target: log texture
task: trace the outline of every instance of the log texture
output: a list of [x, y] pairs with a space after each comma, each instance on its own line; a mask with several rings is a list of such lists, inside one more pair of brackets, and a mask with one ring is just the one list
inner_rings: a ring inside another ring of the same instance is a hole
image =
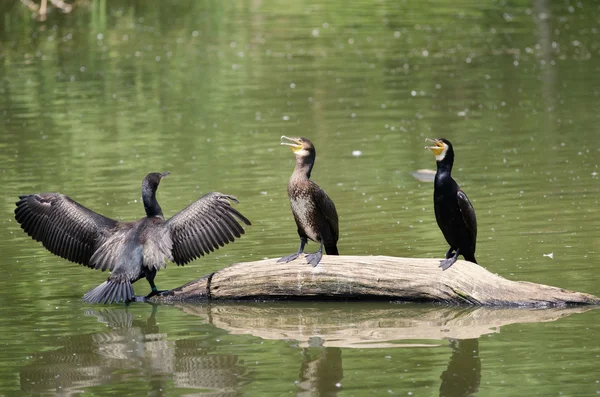
[[439, 259], [404, 258], [381, 256], [324, 256], [317, 268], [307, 264], [303, 257], [286, 264], [278, 264], [276, 258], [235, 264], [170, 291], [167, 295], [153, 298], [157, 301], [226, 300], [376, 300], [426, 302], [491, 306], [518, 306], [539, 307], [577, 305], [600, 305], [600, 298], [593, 295], [535, 283], [509, 280], [488, 271], [479, 265], [465, 261], [458, 261], [446, 272], [439, 269]]

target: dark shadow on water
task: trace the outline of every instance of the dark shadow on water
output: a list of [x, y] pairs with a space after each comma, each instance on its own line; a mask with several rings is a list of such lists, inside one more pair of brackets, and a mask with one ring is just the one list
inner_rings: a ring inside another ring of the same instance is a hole
[[169, 340], [168, 335], [161, 332], [156, 320], [157, 308], [155, 305], [146, 321], [135, 319], [133, 314], [123, 309], [87, 310], [86, 314], [97, 318], [108, 326], [108, 331], [63, 338], [63, 347], [54, 350], [32, 354], [31, 364], [21, 369], [20, 374], [21, 391], [33, 394], [75, 395], [96, 387], [109, 386], [138, 388], [138, 392], [152, 396], [172, 395], [175, 389], [183, 390], [196, 396], [229, 397], [241, 395], [240, 388], [246, 381], [246, 369], [236, 355], [216, 354], [213, 348], [208, 345], [200, 333], [198, 339]]

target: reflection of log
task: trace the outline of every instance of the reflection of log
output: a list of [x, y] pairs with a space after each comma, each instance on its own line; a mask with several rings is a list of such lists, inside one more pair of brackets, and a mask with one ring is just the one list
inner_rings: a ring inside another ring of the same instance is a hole
[[458, 304], [504, 306], [561, 306], [569, 304], [600, 304], [600, 298], [591, 295], [528, 282], [511, 281], [489, 272], [477, 264], [459, 260], [449, 269], [443, 272], [438, 266], [440, 260], [433, 259], [403, 258], [379, 256], [325, 256], [317, 267], [310, 266], [301, 258], [287, 264], [279, 264], [273, 259], [235, 264], [173, 290], [168, 295], [156, 298], [156, 300], [202, 300], [277, 299], [294, 300], [344, 299], [438, 302]]
[[385, 303], [362, 303], [358, 304], [334, 303], [321, 304], [307, 303], [272, 303], [268, 305], [251, 303], [212, 303], [205, 305], [177, 303], [185, 313], [199, 316], [209, 323], [231, 334], [248, 334], [268, 340], [297, 340], [302, 348], [314, 345], [314, 340], [322, 340], [321, 346], [329, 347], [380, 348], [391, 347], [438, 346], [440, 340], [447, 338], [460, 339], [476, 339], [483, 335], [499, 332], [500, 327], [511, 324], [555, 321], [566, 316], [591, 310], [585, 307], [535, 309], [478, 307], [464, 308], [454, 306], [392, 305]]

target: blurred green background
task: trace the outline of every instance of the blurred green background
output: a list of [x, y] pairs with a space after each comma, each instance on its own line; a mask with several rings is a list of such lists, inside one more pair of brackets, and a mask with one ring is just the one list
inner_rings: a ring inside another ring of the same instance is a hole
[[[466, 395], [475, 382], [478, 395], [526, 395], [531, 392], [591, 395], [597, 392], [598, 315], [595, 310], [554, 324], [512, 325], [482, 340], [462, 343], [466, 351], [486, 350], [477, 382], [465, 378], [447, 393], [439, 374], [453, 361], [473, 367], [473, 354], [463, 354], [459, 342], [436, 340], [436, 348], [410, 347], [328, 350], [327, 342], [300, 349], [292, 343], [231, 334], [169, 306], [155, 311], [145, 305], [101, 313], [80, 302], [80, 297], [107, 277], [53, 256], [22, 232], [12, 217], [18, 195], [47, 191], [64, 193], [89, 208], [113, 218], [132, 221], [144, 215], [139, 184], [148, 171], [172, 171], [159, 188], [158, 200], [169, 217], [205, 193], [216, 190], [239, 197], [238, 209], [254, 222], [242, 239], [181, 269], [172, 264], [156, 276], [159, 288], [172, 288], [233, 263], [282, 256], [297, 250], [298, 238], [284, 188], [295, 164], [292, 153], [278, 144], [281, 135], [310, 137], [317, 149], [317, 161], [312, 177], [336, 203], [340, 219], [340, 253], [350, 255], [388, 255], [408, 257], [442, 257], [448, 248], [433, 216], [432, 185], [411, 176], [417, 169], [435, 169], [434, 157], [425, 148], [425, 137], [445, 137], [454, 143], [456, 159], [453, 175], [474, 204], [479, 224], [477, 259], [482, 266], [509, 279], [538, 282], [600, 295], [596, 274], [600, 228], [597, 130], [600, 87], [600, 4], [579, 2], [521, 1], [342, 1], [77, 1], [69, 14], [52, 7], [43, 22], [19, 1], [0, 4], [0, 172], [3, 190], [0, 203], [0, 269], [2, 273], [0, 342], [6, 347], [0, 365], [0, 395], [59, 393], [59, 382], [33, 381], [23, 368], [55, 379], [66, 359], [48, 360], [43, 351], [85, 352], [96, 370], [86, 373], [94, 382], [73, 383], [87, 396], [134, 389], [135, 394], [184, 395], [194, 389], [200, 395], [358, 395]], [[221, 351], [221, 337], [229, 343], [223, 365], [235, 382], [180, 385], [169, 366], [156, 385], [153, 364], [171, 359], [203, 349], [202, 357]], [[101, 333], [108, 325], [122, 339], [138, 341], [108, 363], [101, 360], [104, 349], [116, 340]], [[318, 358], [325, 361], [322, 380], [305, 385], [302, 373]], [[339, 325], [352, 330], [354, 313], [373, 309], [353, 302]], [[328, 304], [310, 306], [327, 316]], [[135, 292], [145, 295], [148, 286], [140, 281]], [[401, 314], [420, 317], [419, 307]]]

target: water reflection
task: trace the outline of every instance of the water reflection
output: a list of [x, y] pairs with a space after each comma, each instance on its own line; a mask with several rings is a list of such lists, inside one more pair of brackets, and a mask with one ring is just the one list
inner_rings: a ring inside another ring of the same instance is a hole
[[205, 321], [233, 334], [248, 334], [269, 340], [297, 341], [302, 355], [297, 396], [336, 396], [343, 389], [344, 367], [342, 358], [344, 349], [385, 349], [390, 352], [397, 348], [438, 348], [448, 339], [451, 350], [447, 366], [440, 376], [439, 396], [449, 397], [474, 395], [480, 387], [482, 368], [479, 353], [479, 336], [500, 332], [500, 328], [510, 324], [554, 321], [572, 314], [586, 312], [591, 308], [509, 309], [479, 307], [472, 308], [402, 305], [335, 305], [279, 304], [259, 305], [237, 304], [199, 305], [179, 304], [175, 305], [187, 313], [202, 317]]
[[[342, 389], [341, 384], [343, 377], [342, 348], [322, 346], [318, 349], [310, 348], [302, 348], [302, 359], [300, 374], [300, 379], [297, 385], [300, 390], [296, 395], [300, 397], [311, 396], [333, 397], [338, 395]], [[439, 393], [439, 397], [466, 397], [474, 395], [478, 391], [481, 379], [481, 361], [479, 355], [478, 339], [450, 339], [450, 346], [452, 352], [446, 369], [440, 376], [441, 382]], [[321, 345], [324, 341], [320, 338], [313, 338], [312, 342], [318, 341]]]
[[[191, 317], [199, 317], [206, 328], [182, 335], [175, 332], [179, 327], [167, 333], [159, 323], [159, 306], [150, 306], [146, 319], [139, 319], [126, 309], [87, 310], [86, 315], [95, 317], [108, 327], [108, 331], [63, 337], [59, 349], [35, 353], [31, 358], [31, 363], [20, 370], [20, 389], [28, 393], [72, 395], [109, 385], [113, 388], [126, 385], [144, 390], [150, 395], [171, 395], [179, 389], [192, 390], [196, 396], [238, 396], [257, 377], [268, 377], [285, 368], [285, 357], [279, 356], [284, 345], [300, 354], [288, 364], [296, 369], [295, 391], [297, 396], [336, 396], [355, 378], [356, 352], [368, 357], [367, 350], [375, 351], [377, 356], [396, 356], [402, 364], [434, 353], [438, 363], [427, 369], [426, 380], [445, 397], [474, 395], [481, 384], [482, 366], [479, 355], [479, 339], [482, 335], [500, 332], [500, 328], [509, 324], [555, 321], [571, 314], [594, 310], [589, 308], [513, 309], [440, 307], [436, 306], [375, 304], [235, 304], [173, 305]], [[407, 386], [397, 367], [391, 367], [388, 376], [395, 380], [395, 387]], [[238, 343], [248, 337], [272, 343], [255, 343], [260, 349], [249, 348], [252, 342]], [[359, 366], [370, 366], [369, 359], [357, 361]], [[218, 341], [225, 338], [232, 338], [234, 345]], [[411, 362], [412, 371], [422, 366], [417, 362]], [[278, 357], [272, 364], [266, 357]], [[430, 376], [439, 370], [436, 381]], [[170, 308], [163, 306], [165, 314]]]
[[255, 305], [248, 303], [195, 305], [176, 303], [177, 307], [187, 313], [201, 317], [207, 322], [231, 334], [247, 334], [270, 340], [297, 340], [301, 348], [314, 346], [314, 338], [321, 338], [326, 347], [359, 348], [438, 347], [443, 339], [475, 339], [485, 335], [499, 332], [500, 327], [512, 324], [554, 321], [575, 313], [581, 313], [594, 309], [590, 307], [535, 309], [475, 307], [471, 308], [448, 306], [435, 306], [371, 304], [354, 305], [338, 304], [272, 303], [268, 305]]
[[300, 390], [296, 395], [299, 397], [312, 396], [337, 396], [340, 389], [340, 383], [343, 378], [342, 359], [342, 349], [335, 347], [323, 347], [323, 340], [317, 337], [312, 339], [311, 344], [321, 345], [319, 349], [309, 348], [302, 348], [302, 361], [300, 370], [299, 381], [297, 385]]
[[32, 356], [33, 364], [23, 368], [20, 373], [21, 389], [26, 392], [38, 394], [55, 393], [62, 395], [73, 395], [84, 392], [87, 388], [111, 384], [125, 384], [129, 382], [147, 391], [148, 395], [158, 396], [167, 395], [175, 388], [202, 390], [194, 396], [237, 396], [246, 376], [246, 368], [236, 355], [215, 354], [215, 348], [207, 345], [203, 339], [169, 340], [168, 335], [161, 332], [156, 320], [157, 310], [155, 305], [146, 321], [135, 319], [131, 313], [124, 309], [89, 310], [85, 314], [96, 317], [109, 327], [111, 331], [64, 338], [63, 347], [53, 351], [37, 353]]
[[479, 355], [479, 344], [478, 339], [465, 339], [463, 340], [451, 340], [450, 345], [452, 352], [447, 368], [441, 375], [440, 397], [465, 397], [472, 396], [478, 391], [481, 379], [481, 361]]

